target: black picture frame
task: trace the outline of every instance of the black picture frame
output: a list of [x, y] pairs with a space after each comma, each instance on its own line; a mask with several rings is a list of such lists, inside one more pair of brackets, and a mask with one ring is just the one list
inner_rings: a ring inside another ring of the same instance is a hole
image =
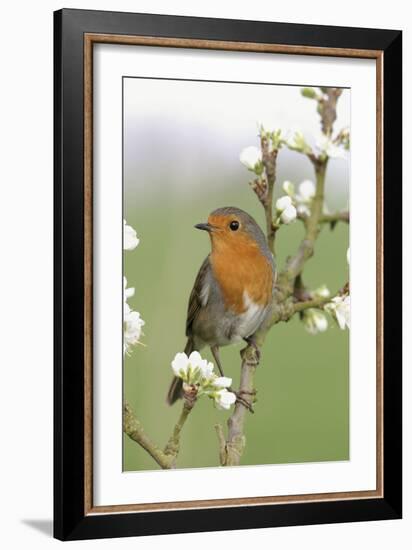
[[[278, 526], [377, 520], [402, 518], [402, 333], [401, 329], [402, 249], [402, 202], [401, 193], [402, 169], [402, 31], [185, 17], [64, 9], [54, 13], [54, 139], [54, 324], [54, 537], [66, 540], [257, 528]], [[383, 498], [317, 502], [302, 502], [253, 506], [123, 513], [87, 514], [84, 506], [85, 472], [84, 307], [84, 37], [85, 33], [96, 33], [292, 45], [328, 48], [347, 48], [363, 50], [380, 50], [383, 55], [383, 183], [384, 189], [383, 232], [384, 258], [383, 279], [384, 337], [383, 420]]]

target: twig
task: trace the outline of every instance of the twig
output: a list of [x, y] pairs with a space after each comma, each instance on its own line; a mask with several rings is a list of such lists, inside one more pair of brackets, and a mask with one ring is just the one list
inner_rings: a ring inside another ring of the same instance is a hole
[[331, 214], [323, 214], [318, 222], [328, 224], [326, 223], [334, 224], [340, 221], [347, 223], [349, 223], [350, 219], [349, 212], [347, 211], [341, 211], [343, 212], [338, 212]]
[[318, 297], [300, 302], [295, 303], [293, 306], [293, 314], [296, 313], [301, 312], [307, 309], [314, 308], [323, 308], [324, 305], [331, 301], [333, 297], [329, 296], [330, 297]]
[[180, 446], [180, 437], [182, 429], [194, 405], [193, 401], [190, 402], [186, 400], [184, 400], [183, 408], [181, 412], [180, 416], [173, 430], [173, 432], [166, 445], [164, 451], [166, 455], [175, 457], [176, 459], [179, 452]]
[[260, 174], [258, 178], [251, 182], [251, 186], [263, 207], [265, 215], [266, 233], [268, 245], [274, 255], [274, 245], [277, 228], [273, 222], [273, 201], [276, 171], [276, 165], [279, 148], [274, 144], [272, 138], [272, 149], [270, 146], [271, 140], [267, 132], [262, 129], [260, 137], [262, 156], [262, 161], [264, 169], [264, 174]]
[[185, 400], [181, 414], [173, 430], [173, 432], [163, 452], [146, 434], [140, 422], [136, 417], [130, 405], [126, 402], [124, 406], [123, 415], [123, 429], [124, 433], [143, 448], [157, 463], [163, 469], [171, 469], [176, 467], [176, 461], [180, 448], [180, 437], [181, 431], [194, 404]]
[[272, 253], [274, 253], [274, 246], [276, 231], [273, 222], [273, 200], [276, 171], [276, 166], [278, 149], [270, 150], [270, 142], [268, 138], [264, 133], [261, 137], [262, 161], [265, 169], [267, 180], [267, 192], [263, 201], [261, 201], [265, 212], [266, 230], [268, 246]]
[[342, 93], [342, 89], [340, 88], [323, 87], [321, 89], [325, 96], [318, 98], [318, 111], [321, 117], [321, 122], [322, 130], [326, 136], [330, 136], [332, 133], [334, 123], [336, 119], [336, 108], [337, 102], [339, 98]]
[[323, 161], [319, 160], [315, 163], [316, 183], [316, 192], [312, 202], [311, 214], [306, 221], [306, 231], [305, 236], [301, 243], [296, 255], [289, 259], [283, 272], [279, 277], [279, 283], [290, 283], [301, 273], [306, 262], [313, 254], [314, 250], [314, 244], [318, 235], [319, 229], [319, 225], [322, 214], [324, 198], [324, 192], [325, 178], [327, 163], [327, 158]]

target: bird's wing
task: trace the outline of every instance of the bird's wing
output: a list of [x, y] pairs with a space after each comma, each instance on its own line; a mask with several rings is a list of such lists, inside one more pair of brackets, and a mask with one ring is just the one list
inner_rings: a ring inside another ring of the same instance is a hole
[[209, 256], [207, 256], [200, 268], [198, 273], [191, 293], [189, 299], [186, 326], [186, 336], [190, 337], [192, 334], [192, 329], [193, 323], [201, 309], [206, 306], [209, 296], [209, 284], [208, 280], [211, 268], [210, 263]]

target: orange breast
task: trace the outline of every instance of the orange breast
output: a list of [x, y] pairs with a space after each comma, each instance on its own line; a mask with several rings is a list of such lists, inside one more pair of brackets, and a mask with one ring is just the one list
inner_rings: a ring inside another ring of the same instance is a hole
[[253, 302], [265, 306], [270, 302], [272, 295], [273, 273], [269, 260], [263, 255], [255, 242], [246, 239], [238, 239], [235, 246], [231, 243], [219, 242], [217, 246], [212, 246], [211, 263], [213, 271], [222, 292], [226, 307], [240, 314], [246, 310], [244, 299], [245, 291]]

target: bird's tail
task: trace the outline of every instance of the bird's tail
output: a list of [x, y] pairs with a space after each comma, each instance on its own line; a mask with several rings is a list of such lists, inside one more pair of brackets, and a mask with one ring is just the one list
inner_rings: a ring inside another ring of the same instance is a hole
[[[169, 388], [166, 400], [169, 405], [173, 405], [178, 399], [182, 397], [182, 378], [174, 377]], [[189, 338], [185, 347], [184, 351], [188, 356], [195, 350], [193, 342], [191, 338]]]

